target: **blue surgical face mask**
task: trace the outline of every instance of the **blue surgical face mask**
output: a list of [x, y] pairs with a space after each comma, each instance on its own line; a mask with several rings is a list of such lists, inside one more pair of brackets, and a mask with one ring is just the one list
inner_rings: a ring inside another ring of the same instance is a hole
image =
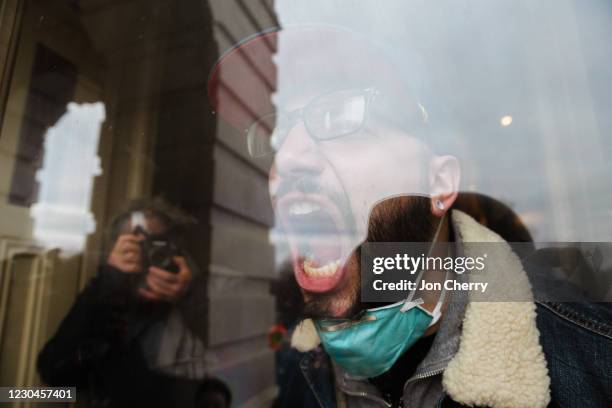
[[[324, 348], [334, 361], [355, 378], [370, 378], [378, 376], [389, 370], [393, 365], [416, 341], [422, 337], [426, 330], [439, 320], [441, 308], [444, 302], [445, 293], [443, 289], [434, 311], [430, 312], [421, 307], [422, 299], [413, 300], [414, 290], [409, 294], [406, 300], [386, 306], [366, 310], [359, 319], [348, 320], [334, 319], [319, 319], [314, 322]], [[444, 218], [439, 224], [433, 240], [435, 243]], [[420, 271], [416, 281], [418, 285], [424, 271]], [[429, 256], [433, 247], [433, 242], [427, 255]]]

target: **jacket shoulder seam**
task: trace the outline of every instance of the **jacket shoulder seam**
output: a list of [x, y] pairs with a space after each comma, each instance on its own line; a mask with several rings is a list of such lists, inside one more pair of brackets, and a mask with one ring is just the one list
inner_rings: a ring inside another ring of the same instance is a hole
[[595, 334], [605, 337], [612, 340], [612, 327], [588, 317], [583, 314], [577, 312], [567, 313], [561, 310], [560, 304], [552, 302], [535, 302], [566, 321], [578, 326]]

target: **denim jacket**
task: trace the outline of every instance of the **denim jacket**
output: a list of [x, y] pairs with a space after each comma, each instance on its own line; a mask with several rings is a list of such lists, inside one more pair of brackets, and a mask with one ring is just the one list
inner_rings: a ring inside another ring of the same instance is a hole
[[[540, 332], [540, 339], [548, 365], [551, 399], [549, 406], [578, 407], [608, 407], [612, 398], [612, 376], [609, 371], [612, 366], [612, 331], [610, 306], [603, 304], [567, 303], [546, 303], [537, 303], [537, 325]], [[320, 407], [352, 406], [361, 407], [390, 407], [375, 387], [367, 383], [336, 380], [336, 387], [340, 390], [338, 402], [333, 381], [334, 367], [323, 351], [319, 348], [303, 355], [300, 368], [312, 394]], [[440, 384], [443, 370], [417, 373], [407, 384], [407, 392], [411, 393], [409, 387], [416, 384], [416, 388], [426, 393], [430, 390], [432, 397], [414, 406], [449, 407], [462, 406], [445, 393]], [[343, 372], [336, 369], [336, 376]]]
[[[607, 407], [612, 401], [612, 312], [608, 304], [535, 302], [471, 302], [463, 292], [456, 292], [450, 301], [431, 349], [412, 377], [404, 384], [403, 407], [445, 407], [468, 406], [514, 407], [562, 406], [567, 407]], [[390, 407], [376, 387], [367, 381], [356, 380], [330, 360], [319, 345], [303, 355], [300, 365], [303, 376], [320, 407], [344, 406], [355, 407]], [[495, 239], [494, 234], [478, 224], [467, 215], [455, 211], [452, 218], [457, 240], [464, 242], [482, 242]], [[519, 264], [505, 266], [508, 270], [521, 268]], [[520, 285], [520, 278], [512, 282]], [[531, 288], [525, 278], [526, 289]]]

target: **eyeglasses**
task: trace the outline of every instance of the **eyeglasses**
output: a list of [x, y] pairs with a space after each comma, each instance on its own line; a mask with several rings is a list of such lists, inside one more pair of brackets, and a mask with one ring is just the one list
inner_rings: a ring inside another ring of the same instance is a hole
[[378, 93], [373, 87], [364, 89], [350, 89], [330, 92], [317, 97], [305, 106], [290, 112], [278, 112], [266, 115], [256, 120], [247, 130], [248, 151], [252, 157], [260, 157], [275, 153], [280, 147], [293, 127], [301, 118], [309, 134], [314, 140], [323, 141], [347, 136], [360, 130], [364, 125], [368, 115], [369, 107]]

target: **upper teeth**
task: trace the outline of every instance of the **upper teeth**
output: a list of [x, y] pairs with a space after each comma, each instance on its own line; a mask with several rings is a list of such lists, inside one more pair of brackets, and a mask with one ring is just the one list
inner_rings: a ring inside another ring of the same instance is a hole
[[340, 262], [339, 260], [330, 262], [323, 266], [319, 267], [313, 267], [311, 259], [306, 259], [303, 263], [303, 268], [305, 273], [310, 276], [315, 277], [327, 277], [331, 276], [335, 274], [338, 268]]
[[291, 215], [301, 215], [308, 214], [320, 210], [320, 206], [315, 203], [304, 201], [306, 202], [298, 202], [294, 203], [290, 206], [289, 211]]

